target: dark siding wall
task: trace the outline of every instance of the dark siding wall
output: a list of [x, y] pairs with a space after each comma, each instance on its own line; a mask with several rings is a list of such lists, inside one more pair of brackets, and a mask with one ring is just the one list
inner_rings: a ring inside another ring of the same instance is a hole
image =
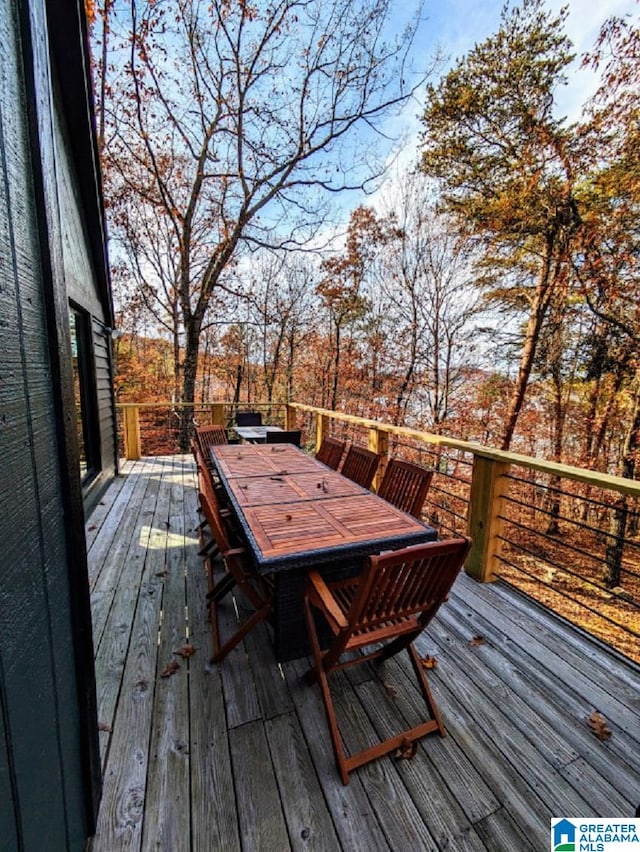
[[52, 134], [45, 131], [51, 120], [46, 27], [42, 0], [0, 3], [0, 250], [0, 596], [0, 849], [82, 850], [91, 824], [92, 796], [87, 783], [89, 763], [86, 732], [95, 723], [91, 660], [91, 636], [87, 624], [86, 569], [79, 484], [73, 479], [73, 429], [65, 429], [71, 383], [70, 370], [61, 371], [60, 353], [68, 342], [62, 267], [54, 246], [61, 243], [56, 227]]
[[103, 468], [108, 468], [110, 473], [114, 472], [116, 447], [114, 438], [116, 430], [115, 414], [113, 404], [111, 361], [111, 340], [105, 327], [99, 322], [94, 319], [93, 326], [94, 353], [96, 376], [96, 383]]
[[68, 298], [92, 316], [93, 357], [95, 369], [96, 396], [98, 408], [97, 416], [100, 432], [101, 470], [99, 476], [91, 482], [85, 494], [85, 508], [90, 510], [116, 471], [115, 415], [112, 388], [110, 340], [108, 333], [110, 319], [105, 314], [104, 304], [98, 292], [95, 272], [82, 204], [82, 198], [78, 188], [78, 178], [74, 165], [68, 130], [63, 115], [58, 107], [55, 114], [56, 173], [60, 211], [64, 272]]

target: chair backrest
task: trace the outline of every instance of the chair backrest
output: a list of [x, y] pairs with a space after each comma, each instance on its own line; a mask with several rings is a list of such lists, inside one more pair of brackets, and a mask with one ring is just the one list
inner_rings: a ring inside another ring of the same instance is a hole
[[433, 475], [433, 471], [422, 467], [414, 463], [398, 459], [390, 459], [377, 492], [379, 496], [395, 506], [416, 517], [420, 517], [424, 503]]
[[346, 444], [344, 442], [326, 435], [323, 440], [320, 447], [316, 453], [315, 458], [334, 470], [338, 469]]
[[258, 426], [262, 425], [262, 414], [258, 411], [243, 411], [241, 412], [237, 412], [235, 418], [236, 425], [243, 427]]
[[342, 475], [348, 478], [366, 488], [370, 487], [374, 477], [380, 460], [380, 456], [364, 447], [352, 444], [347, 452], [341, 471]]
[[215, 500], [215, 486], [213, 476], [211, 469], [207, 463], [202, 450], [198, 442], [194, 440], [192, 447], [196, 465], [199, 491], [213, 494]]
[[221, 425], [211, 425], [196, 428], [196, 435], [206, 460], [209, 455], [208, 449], [213, 446], [227, 444], [227, 436], [225, 427]]
[[288, 443], [293, 444], [299, 447], [301, 443], [301, 430], [289, 430], [275, 431], [266, 431], [266, 443], [272, 444], [273, 443]]
[[418, 545], [369, 557], [367, 561], [348, 615], [351, 634], [389, 624], [389, 633], [393, 636], [393, 622], [397, 624], [400, 633], [400, 620], [417, 615], [422, 629], [426, 626], [448, 594], [463, 564], [471, 544], [469, 539], [461, 537]]

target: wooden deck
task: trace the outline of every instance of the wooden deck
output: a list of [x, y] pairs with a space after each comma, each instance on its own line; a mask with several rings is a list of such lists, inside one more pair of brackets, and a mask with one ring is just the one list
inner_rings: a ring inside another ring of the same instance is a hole
[[[305, 660], [276, 666], [266, 625], [259, 628], [219, 666], [209, 666], [209, 634], [204, 603], [205, 579], [194, 530], [197, 516], [193, 463], [188, 455], [128, 462], [87, 523], [104, 781], [103, 797], [93, 852], [129, 850], [282, 852], [286, 850], [506, 850], [548, 849], [550, 817], [632, 816], [640, 799], [640, 670], [502, 584], [483, 586], [461, 575], [448, 602], [418, 644], [421, 654], [436, 656], [439, 665], [429, 674], [449, 735], [424, 738], [414, 759], [384, 758], [354, 773], [349, 787], [343, 787], [337, 775], [318, 691], [301, 683]], [[407, 676], [408, 661], [399, 659], [376, 669], [356, 667], [336, 681], [345, 737], [357, 745], [375, 729], [385, 733], [399, 713], [413, 719], [417, 694]], [[595, 709], [605, 716], [613, 734], [606, 742], [595, 738], [586, 721]], [[185, 660], [173, 653], [189, 642], [198, 650]], [[221, 614], [221, 626], [235, 618], [231, 599]], [[172, 659], [181, 664], [173, 676], [160, 676]]]

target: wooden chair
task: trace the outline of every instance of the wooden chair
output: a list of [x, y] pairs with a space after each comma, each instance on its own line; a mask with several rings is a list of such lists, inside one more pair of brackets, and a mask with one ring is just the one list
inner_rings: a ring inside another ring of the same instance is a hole
[[379, 496], [406, 512], [420, 518], [425, 499], [433, 476], [433, 471], [422, 467], [414, 463], [398, 459], [390, 459], [377, 492]]
[[352, 444], [347, 452], [341, 471], [342, 475], [361, 485], [363, 488], [370, 488], [380, 460], [380, 456], [364, 447]]
[[316, 453], [315, 458], [334, 470], [338, 470], [346, 444], [342, 441], [328, 436], [323, 439], [320, 447]]
[[237, 426], [245, 427], [258, 426], [262, 426], [262, 414], [258, 411], [245, 411], [241, 412], [237, 412], [235, 418], [235, 422]]
[[[414, 546], [369, 557], [360, 577], [327, 584], [315, 570], [309, 573], [304, 594], [305, 615], [314, 657], [314, 665], [306, 677], [309, 682], [319, 681], [334, 752], [343, 784], [347, 784], [352, 770], [436, 731], [445, 736], [446, 732], [425, 676], [424, 668], [412, 643], [425, 628], [445, 599], [468, 553], [470, 541], [464, 537]], [[386, 659], [406, 648], [428, 709], [429, 719], [358, 753], [346, 756], [339, 729], [327, 676], [337, 670], [375, 658]], [[313, 610], [317, 610], [328, 624], [334, 637], [328, 651], [321, 651]], [[364, 649], [375, 644], [374, 650], [341, 660], [343, 654]]]
[[[191, 447], [196, 465], [199, 494], [204, 493], [210, 495], [210, 502], [214, 501], [219, 510], [221, 515], [225, 522], [231, 522], [231, 513], [226, 503], [226, 496], [219, 482], [214, 476], [212, 469], [206, 462], [199, 444], [196, 440], [192, 440]], [[199, 555], [207, 560], [208, 571], [213, 569], [211, 561], [219, 554], [219, 547], [205, 516], [199, 523], [197, 529], [200, 545]], [[204, 516], [203, 508], [199, 502], [198, 511]], [[207, 539], [205, 535], [207, 528], [212, 537]]]
[[280, 431], [267, 431], [265, 439], [267, 444], [282, 443], [289, 443], [299, 447], [301, 443], [301, 430], [282, 430]]
[[196, 436], [203, 454], [206, 461], [209, 459], [209, 451], [210, 447], [228, 443], [226, 430], [224, 426], [218, 425], [211, 425], [196, 428]]
[[[255, 572], [249, 562], [244, 548], [232, 544], [214, 495], [201, 492], [199, 496], [201, 506], [206, 520], [212, 532], [226, 572], [220, 581], [214, 582], [212, 560], [209, 559], [207, 574], [209, 583], [208, 599], [213, 651], [210, 662], [221, 662], [234, 647], [259, 623], [270, 616], [272, 610], [271, 601], [271, 590], [265, 579]], [[221, 647], [217, 615], [217, 604], [235, 587], [239, 588], [254, 611]]]

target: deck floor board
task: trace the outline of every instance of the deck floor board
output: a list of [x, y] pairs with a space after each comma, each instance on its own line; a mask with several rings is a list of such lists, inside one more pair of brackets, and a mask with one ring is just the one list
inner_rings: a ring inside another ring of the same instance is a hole
[[[129, 462], [87, 522], [105, 792], [91, 852], [112, 852], [117, 849], [205, 852], [236, 850], [467, 850], [473, 852], [548, 848], [550, 817], [630, 817], [640, 800], [640, 668], [501, 583], [482, 586], [461, 575], [450, 598], [418, 645], [420, 655], [437, 657], [437, 667], [428, 674], [449, 735], [424, 738], [411, 761], [388, 756], [353, 773], [350, 785], [343, 787], [337, 773], [318, 688], [303, 683], [309, 660], [275, 664], [269, 627], [262, 623], [219, 666], [211, 664], [205, 576], [197, 538], [197, 492], [191, 457], [170, 456]], [[409, 658], [398, 657], [380, 666], [361, 666], [335, 677], [337, 713], [345, 715], [344, 737], [355, 745], [421, 712], [421, 698], [410, 677]], [[589, 730], [586, 716], [596, 708], [605, 714], [613, 732], [610, 740], [601, 743]], [[220, 606], [221, 635], [234, 629], [238, 618], [232, 594]], [[197, 650], [183, 660], [173, 652], [190, 642]], [[181, 665], [169, 678], [160, 675], [172, 658]]]

